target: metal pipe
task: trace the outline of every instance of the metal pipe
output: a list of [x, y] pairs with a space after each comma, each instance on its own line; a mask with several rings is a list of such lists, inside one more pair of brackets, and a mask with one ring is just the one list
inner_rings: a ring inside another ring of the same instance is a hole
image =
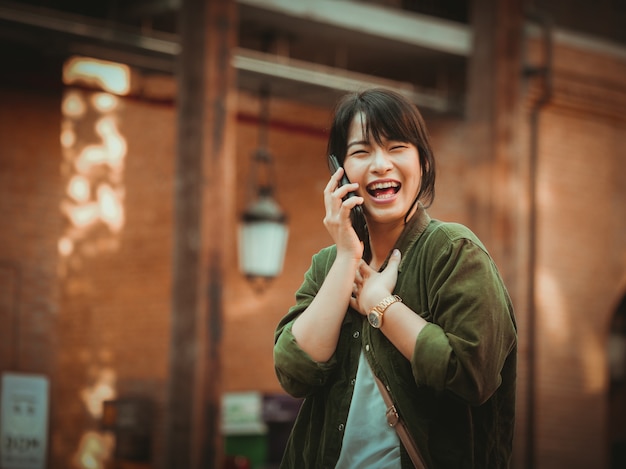
[[544, 14], [534, 10], [527, 13], [527, 17], [541, 25], [543, 34], [544, 58], [544, 66], [526, 66], [523, 71], [523, 75], [527, 78], [543, 77], [543, 86], [542, 93], [532, 107], [529, 118], [530, 136], [529, 177], [529, 237], [527, 301], [528, 312], [527, 316], [528, 330], [526, 426], [526, 468], [531, 469], [536, 468], [535, 425], [536, 391], [536, 307], [535, 275], [537, 252], [537, 178], [538, 156], [539, 120], [541, 110], [550, 102], [553, 92], [553, 26], [551, 20]]

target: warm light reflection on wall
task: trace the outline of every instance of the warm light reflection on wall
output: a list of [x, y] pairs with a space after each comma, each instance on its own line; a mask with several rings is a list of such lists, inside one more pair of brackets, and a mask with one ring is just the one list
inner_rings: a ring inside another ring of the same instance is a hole
[[576, 330], [577, 324], [573, 323], [568, 313], [568, 307], [557, 278], [544, 269], [538, 269], [537, 276], [537, 296], [540, 315], [541, 333], [546, 335], [548, 341], [555, 350], [569, 348], [576, 344], [576, 350], [580, 352], [577, 357], [577, 361], [585, 387], [585, 391], [592, 393], [601, 391], [605, 387], [606, 373], [606, 367], [598, 365], [606, 362], [605, 344], [601, 338], [592, 334], [588, 331]]
[[[123, 104], [119, 95], [128, 94], [130, 87], [130, 72], [128, 66], [84, 58], [72, 58], [64, 65], [63, 80], [67, 86], [62, 101], [62, 118], [60, 137], [63, 155], [61, 174], [66, 190], [60, 208], [68, 223], [57, 244], [60, 259], [60, 276], [72, 276], [73, 285], [82, 288], [81, 282], [89, 282], [90, 278], [80, 271], [84, 259], [118, 249], [120, 235], [125, 223], [125, 196], [124, 175], [127, 152], [127, 143], [120, 126]], [[75, 393], [95, 422], [102, 417], [104, 401], [117, 398], [116, 372], [108, 366], [89, 371], [94, 381]], [[109, 467], [114, 443], [112, 435], [106, 432], [85, 431], [73, 456], [73, 467], [85, 469], [102, 469]]]
[[[82, 469], [104, 469], [110, 466], [111, 457], [115, 442], [114, 434], [106, 431], [87, 431], [82, 436], [76, 452], [73, 457], [74, 467]], [[95, 382], [81, 390], [80, 397], [94, 421], [100, 421], [103, 415], [105, 401], [114, 400], [117, 396], [116, 386], [117, 376], [115, 371], [109, 367], [103, 367], [96, 370]]]
[[[606, 389], [607, 374], [608, 366], [606, 350], [606, 343], [599, 335], [585, 334], [582, 338], [579, 350], [580, 350], [581, 362], [584, 378], [585, 391], [589, 393], [599, 393]], [[601, 366], [604, 362], [605, 366]]]
[[[540, 334], [546, 333], [548, 342], [556, 349], [574, 348], [579, 369], [585, 391], [591, 394], [603, 392], [606, 387], [608, 365], [605, 339], [601, 336], [593, 333], [588, 330], [580, 330], [581, 325], [571, 319], [572, 305], [567, 303], [557, 277], [545, 269], [537, 268], [537, 298], [540, 315], [539, 322]], [[538, 187], [538, 202], [540, 213], [554, 213], [560, 210], [556, 189], [554, 185], [543, 181]]]
[[66, 195], [61, 204], [61, 210], [69, 222], [64, 234], [58, 242], [59, 254], [66, 260], [61, 267], [62, 273], [67, 273], [68, 265], [80, 266], [82, 256], [96, 255], [104, 249], [117, 249], [118, 236], [125, 223], [124, 196], [124, 171], [127, 152], [127, 143], [120, 129], [120, 112], [122, 105], [120, 98], [112, 93], [123, 94], [130, 90], [130, 72], [128, 66], [102, 61], [75, 57], [67, 61], [64, 67], [63, 81], [67, 85], [81, 85], [96, 86], [108, 92], [95, 90], [91, 91], [70, 87], [66, 89], [62, 103], [63, 118], [60, 137], [64, 158], [61, 170], [66, 183]]
[[82, 435], [78, 450], [73, 459], [74, 467], [86, 469], [104, 469], [108, 466], [106, 462], [110, 460], [114, 446], [114, 439], [113, 434], [90, 431]]
[[130, 69], [127, 65], [90, 58], [78, 57], [72, 57], [65, 62], [63, 69], [63, 80], [65, 84], [74, 84], [81, 83], [104, 90], [117, 95], [125, 95], [129, 93], [130, 89]]
[[537, 294], [539, 310], [541, 314], [540, 323], [543, 325], [551, 343], [558, 347], [566, 347], [572, 338], [572, 334], [571, 325], [568, 318], [565, 300], [557, 279], [551, 274], [544, 269], [539, 268], [537, 272]]
[[102, 417], [104, 401], [114, 399], [116, 396], [116, 374], [111, 368], [103, 368], [98, 374], [96, 381], [93, 386], [88, 387], [82, 390], [81, 397], [88, 411], [95, 419], [99, 419]]
[[[75, 467], [83, 469], [104, 469], [109, 466], [110, 461], [115, 442], [113, 434], [109, 432], [86, 431], [82, 436], [76, 452], [73, 457]], [[104, 401], [115, 399], [117, 397], [116, 386], [116, 373], [110, 368], [104, 367], [98, 373], [94, 384], [82, 390], [80, 396], [88, 411], [93, 418], [97, 420], [102, 417], [104, 406]]]

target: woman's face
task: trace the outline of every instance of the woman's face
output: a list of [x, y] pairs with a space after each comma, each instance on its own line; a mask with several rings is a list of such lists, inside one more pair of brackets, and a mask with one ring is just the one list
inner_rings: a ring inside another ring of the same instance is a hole
[[368, 141], [363, 132], [365, 115], [358, 114], [354, 117], [349, 130], [347, 151], [344, 163], [344, 168], [350, 181], [359, 183], [358, 194], [364, 198], [364, 206], [368, 223], [379, 223], [384, 224], [402, 221], [415, 200], [421, 185], [421, 170], [418, 151], [413, 144], [401, 141], [383, 140], [382, 145], [378, 145], [374, 140]]

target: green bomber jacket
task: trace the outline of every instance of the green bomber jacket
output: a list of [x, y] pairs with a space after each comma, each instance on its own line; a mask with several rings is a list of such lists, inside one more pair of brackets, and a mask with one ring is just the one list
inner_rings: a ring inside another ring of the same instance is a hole
[[[313, 256], [312, 262], [296, 295], [296, 302], [276, 327], [274, 357], [275, 370], [280, 384], [290, 395], [304, 399], [285, 449], [281, 468], [304, 469], [334, 468], [339, 455], [356, 375], [360, 351], [364, 350], [373, 371], [389, 388], [394, 402], [430, 469], [465, 468], [508, 468], [512, 446], [515, 404], [517, 333], [512, 304], [496, 266], [480, 240], [465, 226], [431, 219], [421, 204], [417, 212], [409, 221], [396, 245], [402, 254], [396, 286], [393, 293], [399, 295], [407, 306], [429, 322], [417, 337], [411, 361], [407, 360], [378, 329], [372, 328], [363, 316], [350, 308], [345, 315], [335, 353], [328, 362], [318, 363], [298, 346], [291, 331], [294, 320], [313, 300], [336, 256], [336, 246], [326, 247]], [[401, 444], [402, 469], [412, 467], [408, 454]]]

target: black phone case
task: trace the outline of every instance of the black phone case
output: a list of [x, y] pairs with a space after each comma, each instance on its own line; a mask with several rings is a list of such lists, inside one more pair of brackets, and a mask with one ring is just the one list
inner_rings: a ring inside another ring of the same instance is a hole
[[[364, 216], [362, 207], [358, 205], [351, 210], [350, 216], [353, 228], [361, 241], [366, 241], [367, 237], [367, 230], [366, 221]], [[329, 168], [332, 175], [338, 170], [340, 166], [336, 156], [330, 154], [328, 158], [329, 164]], [[344, 172], [344, 173], [340, 182], [340, 186], [351, 183]], [[344, 199], [345, 200], [351, 197], [356, 196], [355, 192], [349, 192]]]

